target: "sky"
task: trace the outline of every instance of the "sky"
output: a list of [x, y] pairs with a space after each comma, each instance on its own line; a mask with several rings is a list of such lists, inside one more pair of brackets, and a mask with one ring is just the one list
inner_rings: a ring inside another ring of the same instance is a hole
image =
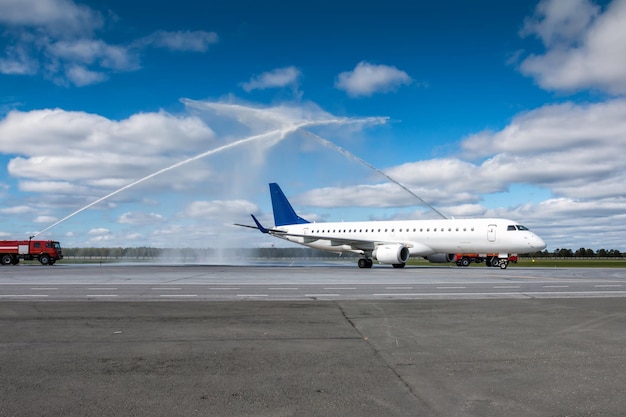
[[626, 0], [456, 1], [320, 1], [312, 3], [232, 0], [227, 2], [161, 1], [0, 0], [0, 239], [42, 238], [59, 240], [64, 247], [263, 247], [281, 242], [232, 223], [251, 223], [252, 212], [267, 226], [274, 225], [267, 183], [278, 182], [300, 215], [312, 221], [342, 221], [440, 218], [437, 214], [385, 176], [391, 177], [449, 218], [505, 217], [531, 228], [547, 242], [549, 251], [559, 248], [626, 249]]

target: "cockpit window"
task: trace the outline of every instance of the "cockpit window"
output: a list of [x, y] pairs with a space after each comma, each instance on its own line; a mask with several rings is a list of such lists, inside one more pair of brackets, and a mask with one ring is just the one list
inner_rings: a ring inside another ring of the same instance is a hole
[[518, 230], [522, 231], [526, 231], [530, 230], [526, 227], [521, 225], [508, 225], [507, 230], [508, 231], [513, 231]]

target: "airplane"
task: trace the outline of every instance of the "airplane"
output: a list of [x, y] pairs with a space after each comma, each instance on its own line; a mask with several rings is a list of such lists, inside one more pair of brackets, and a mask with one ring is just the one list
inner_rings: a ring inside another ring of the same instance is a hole
[[520, 254], [536, 252], [546, 248], [546, 243], [537, 235], [525, 227], [512, 220], [497, 218], [484, 218], [420, 220], [359, 221], [355, 222], [311, 222], [297, 215], [294, 209], [277, 183], [269, 183], [275, 225], [272, 229], [264, 227], [252, 213], [251, 216], [257, 226], [239, 224], [235, 225], [255, 229], [275, 237], [320, 250], [338, 253], [348, 252], [362, 255], [357, 264], [359, 268], [372, 268], [374, 259], [382, 264], [390, 264], [395, 268], [403, 268], [411, 257], [422, 257], [433, 263], [453, 262], [456, 253], [498, 253], [490, 260], [492, 266], [499, 266], [502, 270], [507, 268], [509, 254]]

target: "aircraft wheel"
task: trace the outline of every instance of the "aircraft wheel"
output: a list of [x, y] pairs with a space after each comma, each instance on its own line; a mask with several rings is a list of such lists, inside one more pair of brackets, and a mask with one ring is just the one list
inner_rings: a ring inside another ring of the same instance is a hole
[[392, 264], [394, 269], [395, 268], [398, 269], [403, 268], [405, 267], [405, 263], [401, 263], [399, 264]]
[[364, 258], [362, 258], [358, 260], [358, 267], [361, 268], [368, 268], [368, 260]]

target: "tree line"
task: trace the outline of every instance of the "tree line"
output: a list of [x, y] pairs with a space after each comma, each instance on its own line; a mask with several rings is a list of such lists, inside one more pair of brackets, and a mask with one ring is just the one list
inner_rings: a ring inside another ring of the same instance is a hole
[[552, 252], [546, 250], [533, 254], [534, 257], [548, 257], [571, 258], [623, 258], [625, 254], [616, 249], [599, 249], [594, 251], [593, 249], [581, 247], [575, 251], [571, 249], [563, 248], [558, 248]]
[[[189, 260], [222, 257], [261, 258], [324, 258], [337, 256], [331, 253], [308, 248], [289, 247], [243, 248], [218, 249], [214, 248], [180, 248], [128, 247], [129, 248], [115, 247], [110, 248], [102, 247], [83, 247], [79, 248], [63, 248], [63, 254], [68, 257], [91, 258], [138, 259], [172, 258]], [[523, 255], [522, 257], [546, 258], [623, 258], [625, 254], [616, 249], [601, 249], [595, 250], [582, 247], [576, 250], [561, 248], [551, 251], [546, 250], [530, 254]], [[354, 257], [359, 256], [354, 254], [344, 254], [345, 257]]]

